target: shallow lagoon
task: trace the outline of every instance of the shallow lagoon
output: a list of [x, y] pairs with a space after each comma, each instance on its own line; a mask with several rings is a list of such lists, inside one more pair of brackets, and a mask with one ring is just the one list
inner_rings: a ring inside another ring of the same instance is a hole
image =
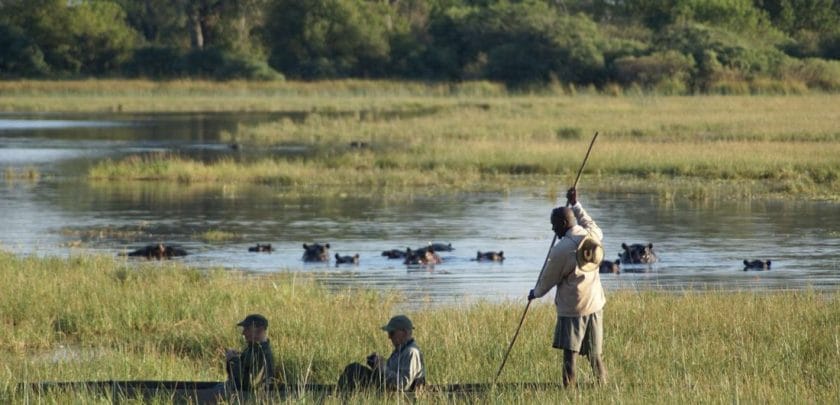
[[[141, 152], [171, 151], [201, 158], [224, 156], [245, 159], [268, 153], [287, 153], [279, 150], [234, 150], [218, 140], [221, 130], [233, 131], [238, 123], [277, 118], [280, 114], [161, 114], [153, 115], [46, 115], [0, 116], [0, 168], [16, 170], [33, 166], [42, 175], [35, 181], [6, 178], [0, 184], [0, 247], [23, 254], [115, 254], [160, 241], [182, 246], [192, 253], [182, 261], [200, 267], [220, 266], [259, 273], [281, 271], [310, 273], [333, 287], [362, 286], [403, 291], [410, 303], [450, 303], [476, 299], [524, 298], [536, 278], [553, 236], [547, 218], [554, 201], [541, 189], [521, 189], [506, 194], [478, 193], [428, 197], [393, 198], [371, 195], [365, 190], [349, 191], [337, 197], [302, 197], [289, 194], [280, 187], [260, 185], [182, 185], [178, 184], [89, 182], [83, 178], [88, 167], [100, 159]], [[661, 261], [652, 267], [638, 267], [618, 275], [602, 275], [606, 288], [689, 290], [705, 289], [744, 290], [804, 289], [835, 290], [840, 286], [840, 212], [836, 203], [793, 201], [673, 201], [646, 194], [587, 193], [585, 174], [580, 193], [582, 201], [604, 231], [607, 258], [615, 258], [622, 243], [652, 243]], [[456, 250], [442, 253], [444, 263], [433, 268], [410, 268], [380, 255], [382, 250], [421, 246], [430, 241], [451, 243]], [[333, 253], [361, 255], [359, 266], [302, 263], [302, 243], [329, 242]], [[478, 250], [504, 250], [505, 263], [479, 263], [472, 260]], [[743, 272], [743, 259], [772, 259], [772, 271]], [[235, 237], [218, 242], [203, 241], [202, 234], [212, 230], [231, 232]], [[272, 243], [275, 253], [248, 253], [247, 248], [258, 243]]]

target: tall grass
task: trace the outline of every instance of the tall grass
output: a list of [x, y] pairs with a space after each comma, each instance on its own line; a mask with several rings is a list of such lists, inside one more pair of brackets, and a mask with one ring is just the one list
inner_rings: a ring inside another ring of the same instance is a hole
[[832, 123], [840, 118], [840, 114], [833, 106], [837, 97], [816, 95], [799, 97], [566, 97], [520, 96], [464, 99], [452, 98], [393, 101], [389, 109], [360, 104], [348, 111], [329, 111], [312, 99], [314, 111], [301, 120], [287, 119], [251, 126], [224, 135], [225, 140], [257, 148], [293, 146], [305, 150], [304, 156], [279, 156], [241, 163], [226, 158], [213, 162], [198, 162], [175, 156], [133, 157], [117, 162], [107, 161], [91, 170], [92, 179], [151, 179], [190, 182], [243, 182], [272, 183], [293, 187], [314, 186], [330, 189], [343, 186], [406, 189], [502, 190], [523, 185], [551, 184], [574, 176], [592, 133], [602, 134], [587, 168], [588, 187], [705, 195], [720, 193], [721, 184], [746, 195], [807, 195], [818, 199], [840, 197], [840, 169], [835, 158], [840, 150], [840, 133]]
[[3, 179], [7, 182], [23, 181], [31, 183], [37, 183], [41, 177], [40, 172], [36, 168], [29, 166], [21, 168], [15, 168], [10, 166], [3, 169]]
[[839, 150], [840, 95], [828, 94], [733, 96], [657, 96], [638, 91], [603, 95], [592, 89], [571, 89], [554, 86], [515, 92], [490, 82], [442, 83], [379, 81], [272, 82], [136, 81], [92, 80], [88, 81], [13, 81], [0, 83], [0, 111], [270, 111], [295, 112], [302, 120], [285, 119], [241, 128], [225, 135], [225, 140], [243, 145], [243, 150], [291, 146], [305, 150], [304, 156], [286, 156], [279, 152], [271, 159], [198, 162], [176, 156], [130, 157], [123, 161], [107, 161], [90, 170], [90, 178], [122, 181], [127, 179], [234, 184], [239, 183], [273, 184], [301, 192], [323, 192], [343, 188], [383, 189], [385, 194], [458, 190], [503, 190], [524, 185], [550, 186], [573, 177], [591, 135], [598, 130], [602, 134], [588, 167], [587, 186], [611, 190], [655, 191], [668, 196], [684, 194], [700, 199], [736, 191], [739, 197], [796, 195], [836, 200], [840, 194], [840, 172], [834, 158]]
[[[17, 383], [64, 380], [223, 380], [222, 348], [240, 345], [235, 322], [251, 311], [267, 314], [277, 361], [286, 383], [334, 383], [345, 363], [362, 360], [370, 351], [389, 353], [389, 343], [379, 328], [394, 313], [407, 312], [417, 324], [415, 335], [425, 355], [430, 384], [485, 383], [492, 381], [525, 302], [488, 302], [450, 307], [427, 307], [405, 311], [398, 295], [359, 291], [329, 291], [309, 280], [290, 273], [255, 277], [220, 270], [205, 272], [170, 263], [134, 264], [107, 257], [34, 258], [0, 253], [0, 270], [5, 281], [0, 288], [0, 353], [6, 361], [0, 372], [0, 400], [62, 402], [62, 393], [39, 398], [36, 393], [16, 390]], [[592, 402], [777, 402], [836, 403], [840, 398], [840, 339], [840, 295], [809, 292], [749, 293], [684, 293], [610, 291], [605, 311], [607, 386], [597, 387], [585, 361], [579, 362], [579, 389], [517, 390], [468, 394], [454, 399], [430, 392], [424, 397], [433, 403], [451, 400], [492, 403], [577, 401]], [[548, 298], [533, 304], [500, 382], [560, 382], [560, 353], [549, 346], [556, 314]], [[95, 393], [77, 392], [69, 397], [105, 401]], [[362, 402], [383, 401], [378, 395], [362, 394], [352, 400]], [[327, 403], [343, 402], [341, 397], [327, 397]], [[290, 400], [312, 402], [311, 395]]]

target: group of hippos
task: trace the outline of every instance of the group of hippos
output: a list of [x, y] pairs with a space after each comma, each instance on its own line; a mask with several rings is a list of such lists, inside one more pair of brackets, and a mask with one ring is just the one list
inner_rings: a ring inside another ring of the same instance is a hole
[[[658, 261], [658, 256], [653, 252], [653, 243], [643, 244], [631, 244], [621, 243], [622, 250], [615, 261], [603, 260], [600, 264], [598, 272], [620, 274], [622, 264], [641, 265], [650, 265]], [[405, 265], [435, 265], [443, 262], [438, 252], [447, 252], [455, 250], [450, 243], [431, 243], [427, 245], [416, 249], [392, 249], [384, 251], [380, 254], [390, 259], [401, 259]], [[180, 256], [186, 256], [187, 252], [183, 249], [159, 243], [135, 250], [124, 255], [135, 257], [143, 257], [147, 259], [169, 259]], [[308, 244], [304, 243], [302, 261], [307, 262], [328, 262], [332, 259], [329, 252], [330, 244], [326, 243], [322, 244], [318, 243]], [[478, 251], [472, 261], [487, 262], [504, 262], [504, 251]], [[770, 270], [771, 260], [743, 260], [744, 270]], [[336, 266], [346, 264], [359, 265], [360, 255], [341, 255], [335, 252], [334, 257]], [[258, 244], [248, 248], [248, 252], [264, 252], [269, 253], [274, 251], [271, 244]]]

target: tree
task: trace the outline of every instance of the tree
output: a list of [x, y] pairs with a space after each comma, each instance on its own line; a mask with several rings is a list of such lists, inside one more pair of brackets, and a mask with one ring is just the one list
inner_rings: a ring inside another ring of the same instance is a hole
[[105, 74], [112, 70], [127, 57], [136, 43], [137, 36], [135, 31], [126, 24], [125, 15], [118, 5], [109, 1], [81, 1], [69, 3], [65, 0], [12, 0], [0, 4], [7, 23], [20, 28], [19, 40], [28, 43], [28, 47], [33, 50], [37, 48], [43, 56], [43, 61], [53, 74], [73, 75], [78, 74]]
[[388, 5], [360, 0], [277, 0], [270, 10], [266, 31], [266, 39], [271, 45], [269, 64], [287, 75], [303, 78], [344, 77], [349, 76], [364, 77], [381, 76], [388, 61], [389, 50], [388, 35]]

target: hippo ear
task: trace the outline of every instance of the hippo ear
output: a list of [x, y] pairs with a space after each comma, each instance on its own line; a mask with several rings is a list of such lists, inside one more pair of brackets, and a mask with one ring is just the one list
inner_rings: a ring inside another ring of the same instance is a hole
[[628, 248], [628, 247], [626, 243], [622, 243], [621, 245], [622, 249], [627, 250]]
[[649, 249], [652, 249], [653, 247], [652, 243], [649, 243], [648, 246]]
[[340, 257], [338, 253], [335, 253], [335, 256], [336, 260], [340, 259]]

